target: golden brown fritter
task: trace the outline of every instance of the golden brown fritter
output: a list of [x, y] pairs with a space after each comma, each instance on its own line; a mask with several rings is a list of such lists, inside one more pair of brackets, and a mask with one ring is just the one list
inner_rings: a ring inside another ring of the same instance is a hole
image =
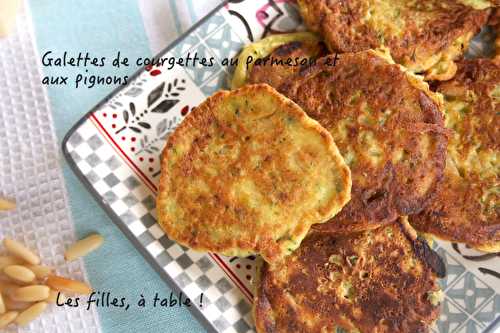
[[415, 72], [424, 72], [430, 69], [429, 79], [448, 79], [452, 77], [454, 69], [453, 60], [462, 55], [472, 38], [486, 22], [490, 9], [478, 10], [454, 0], [354, 0], [350, 1], [338, 0], [298, 0], [299, 7], [305, 22], [311, 30], [321, 34], [332, 52], [354, 52], [387, 46], [396, 62], [402, 64]]
[[336, 235], [329, 233], [310, 232], [298, 250], [281, 262], [271, 265], [263, 264], [258, 274], [254, 311], [257, 333], [313, 333], [336, 332], [337, 327], [351, 332], [374, 333], [389, 332], [410, 333], [427, 332], [430, 325], [438, 317], [440, 309], [439, 304], [443, 294], [438, 285], [436, 272], [444, 273], [444, 264], [436, 253], [429, 249], [425, 241], [414, 237], [415, 232], [403, 220], [375, 230], [346, 235]]
[[337, 213], [349, 199], [351, 185], [350, 172], [339, 152], [330, 134], [315, 121], [310, 118], [294, 103], [278, 93], [268, 85], [248, 85], [232, 92], [222, 91], [215, 94], [191, 112], [169, 138], [162, 159], [162, 170], [157, 208], [160, 224], [171, 239], [196, 250], [216, 252], [227, 255], [244, 256], [258, 252], [268, 261], [276, 260], [297, 248], [312, 224], [324, 222]]
[[[255, 65], [249, 75], [248, 83], [266, 83], [279, 90], [280, 86], [288, 81], [291, 77], [307, 67], [317, 59], [327, 54], [327, 51], [323, 43], [316, 41], [307, 42], [297, 41], [285, 44], [275, 49], [270, 55], [265, 58], [267, 62], [261, 65]], [[292, 60], [291, 65], [287, 65], [288, 59]]]
[[302, 72], [281, 88], [284, 94], [293, 100], [330, 132], [342, 155], [351, 169], [353, 183], [351, 200], [336, 217], [328, 223], [315, 226], [317, 230], [330, 231], [349, 230], [353, 231], [377, 227], [381, 224], [394, 221], [398, 216], [420, 212], [431, 198], [444, 169], [447, 139], [443, 124], [443, 116], [440, 110], [440, 99], [428, 89], [427, 85], [417, 77], [404, 71], [401, 66], [391, 63], [387, 56], [370, 50], [357, 53], [342, 54], [334, 67], [331, 58], [320, 59], [317, 64]]
[[436, 197], [428, 208], [418, 215], [410, 217], [410, 221], [417, 229], [451, 241], [462, 242], [476, 248], [491, 252], [500, 251], [500, 177], [500, 66], [487, 59], [476, 60], [465, 60], [458, 63], [458, 72], [453, 80], [440, 83], [436, 88], [445, 96], [445, 124], [453, 133], [449, 142], [447, 163], [444, 180]]

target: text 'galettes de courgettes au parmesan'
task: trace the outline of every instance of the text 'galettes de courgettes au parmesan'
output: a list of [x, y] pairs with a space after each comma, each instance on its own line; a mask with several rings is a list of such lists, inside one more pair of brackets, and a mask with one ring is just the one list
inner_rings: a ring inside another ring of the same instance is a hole
[[403, 218], [402, 220], [374, 230], [345, 235], [310, 232], [298, 250], [281, 262], [271, 265], [264, 263], [258, 273], [254, 311], [257, 333], [280, 333], [301, 332], [314, 333], [339, 332], [341, 327], [342, 332], [359, 333], [427, 332], [429, 327], [439, 314], [439, 304], [443, 296], [436, 279], [445, 273], [444, 264], [436, 253], [430, 249], [424, 241], [416, 237], [416, 233]]
[[276, 92], [271, 86], [263, 85], [246, 85], [238, 90], [218, 92], [192, 111], [169, 138], [163, 153], [159, 195], [157, 201], [158, 221], [170, 238], [196, 250], [215, 252], [227, 255], [242, 256], [258, 253], [267, 261], [273, 261], [286, 255], [297, 248], [312, 224], [324, 222], [336, 214], [349, 200], [351, 184], [350, 171], [340, 154], [330, 134], [293, 102]]
[[410, 216], [410, 222], [420, 231], [431, 233], [441, 238], [456, 242], [462, 242], [481, 250], [491, 252], [500, 252], [500, 83], [500, 64], [488, 59], [460, 60], [457, 74], [453, 80], [439, 83], [437, 88], [445, 97], [445, 124], [452, 132], [448, 148], [445, 176], [436, 197], [428, 208], [418, 215]]
[[327, 58], [319, 59], [316, 64], [300, 72], [280, 88], [283, 93], [303, 108], [306, 113], [330, 131], [342, 155], [351, 169], [353, 183], [351, 200], [336, 217], [328, 223], [314, 226], [318, 231], [359, 231], [377, 227], [381, 224], [393, 222], [398, 216], [419, 213], [431, 199], [443, 172], [445, 162], [447, 138], [441, 106], [441, 98], [429, 90], [428, 86], [418, 77], [406, 71], [399, 65], [393, 63], [388, 55], [378, 51], [369, 50], [356, 53], [340, 54], [335, 66], [330, 65]]
[[332, 52], [354, 52], [387, 46], [396, 62], [402, 64], [414, 72], [426, 72], [427, 79], [444, 80], [453, 77], [456, 67], [453, 60], [461, 56], [467, 48], [469, 42], [485, 23], [489, 14], [489, 9], [482, 9], [489, 7], [492, 3], [479, 0], [402, 0], [298, 0], [300, 11], [307, 26], [313, 31], [321, 34]]

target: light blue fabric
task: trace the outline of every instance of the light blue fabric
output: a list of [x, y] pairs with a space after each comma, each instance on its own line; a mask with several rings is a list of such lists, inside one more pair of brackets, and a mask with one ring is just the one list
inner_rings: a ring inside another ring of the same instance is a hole
[[[151, 54], [136, 0], [88, 0], [84, 1], [70, 0], [30, 0], [38, 48], [41, 55], [50, 50], [60, 55], [65, 51], [75, 54], [81, 51], [100, 57], [112, 57], [118, 50], [130, 57], [147, 56]], [[127, 297], [130, 301], [135, 300], [142, 294], [150, 299], [155, 292], [168, 296], [170, 290], [125, 237], [97, 205], [61, 158], [74, 222], [79, 238], [94, 231], [102, 234], [106, 240], [102, 248], [85, 259], [85, 264], [91, 284], [96, 290], [109, 291], [120, 297]], [[99, 308], [100, 319], [104, 333], [143, 332], [201, 332], [205, 331], [191, 314], [184, 308], [156, 309], [149, 307], [141, 311], [132, 306], [128, 311]], [[59, 142], [74, 123], [114, 88], [108, 86], [90, 89], [84, 88], [76, 89], [69, 87], [48, 87], [49, 96]], [[131, 74], [137, 68], [117, 69], [107, 67], [96, 70], [89, 67], [89, 72], [98, 75], [120, 75]], [[64, 68], [43, 68], [46, 75], [73, 75], [85, 69]]]
[[[180, 34], [182, 30], [182, 28], [179, 16], [177, 15], [172, 16], [174, 17], [175, 26], [178, 33]], [[176, 0], [169, 0], [169, 5], [171, 9], [177, 13], [178, 11], [177, 7]]]

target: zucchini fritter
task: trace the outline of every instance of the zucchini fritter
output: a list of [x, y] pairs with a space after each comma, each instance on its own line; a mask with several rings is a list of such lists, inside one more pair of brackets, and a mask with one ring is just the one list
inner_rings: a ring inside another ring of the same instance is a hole
[[478, 10], [454, 0], [353, 0], [349, 1], [337, 0], [298, 0], [299, 7], [305, 22], [311, 30], [321, 34], [332, 52], [354, 52], [387, 46], [396, 62], [405, 66], [414, 72], [424, 72], [429, 70], [429, 79], [445, 80], [452, 77], [455, 69], [453, 60], [462, 55], [472, 38], [486, 22], [489, 14], [489, 9]]
[[294, 103], [278, 93], [268, 85], [249, 85], [231, 92], [224, 91], [218, 92], [192, 111], [169, 138], [163, 153], [159, 195], [157, 202], [159, 222], [170, 238], [195, 250], [216, 252], [227, 255], [242, 256], [259, 253], [268, 261], [274, 261], [297, 248], [312, 224], [324, 222], [336, 214], [350, 198], [351, 179], [349, 169], [340, 154], [330, 134], [315, 121], [310, 118]]
[[458, 62], [458, 72], [453, 80], [439, 83], [437, 89], [445, 96], [445, 126], [453, 131], [448, 148], [448, 155], [444, 180], [436, 197], [428, 208], [418, 215], [409, 217], [411, 222], [419, 231], [427, 232], [451, 241], [466, 243], [475, 248], [490, 252], [500, 251], [500, 124], [500, 65], [488, 59], [477, 59]]
[[367, 333], [396, 332], [406, 333], [427, 332], [429, 327], [438, 316], [440, 309], [439, 304], [443, 294], [437, 283], [437, 272], [444, 273], [444, 265], [438, 255], [429, 248], [425, 241], [414, 237], [415, 233], [407, 223], [399, 221], [378, 229], [349, 235], [310, 232], [298, 250], [281, 262], [272, 265], [264, 264], [260, 269], [257, 283], [254, 310], [257, 332], [262, 333], [277, 333], [300, 332], [314, 333], [335, 332], [338, 327], [347, 331]]
[[316, 230], [331, 231], [358, 231], [377, 227], [381, 224], [392, 222], [399, 216], [417, 213], [421, 211], [432, 197], [444, 170], [447, 139], [441, 107], [441, 99], [428, 88], [427, 84], [414, 75], [407, 72], [400, 66], [393, 63], [387, 55], [373, 51], [365, 51], [357, 53], [341, 54], [334, 67], [330, 58], [321, 58], [316, 65], [301, 72], [281, 88], [283, 93], [298, 104], [331, 133], [342, 155], [351, 169], [353, 182], [351, 200], [334, 219], [327, 223], [315, 226]]
[[[267, 62], [261, 65], [255, 65], [251, 71], [248, 79], [248, 83], [266, 83], [279, 90], [280, 86], [288, 81], [294, 75], [307, 67], [317, 59], [327, 54], [324, 44], [318, 41], [295, 41], [280, 46], [274, 50], [265, 58]], [[286, 63], [290, 59], [294, 64], [288, 66]], [[306, 64], [301, 65], [302, 61]]]

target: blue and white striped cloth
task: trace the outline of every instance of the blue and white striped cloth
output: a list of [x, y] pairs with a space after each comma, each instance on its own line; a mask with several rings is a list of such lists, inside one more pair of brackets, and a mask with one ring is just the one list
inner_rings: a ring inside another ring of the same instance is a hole
[[154, 55], [177, 37], [219, 4], [222, 0], [138, 0], [139, 6], [143, 17], [145, 29]]

